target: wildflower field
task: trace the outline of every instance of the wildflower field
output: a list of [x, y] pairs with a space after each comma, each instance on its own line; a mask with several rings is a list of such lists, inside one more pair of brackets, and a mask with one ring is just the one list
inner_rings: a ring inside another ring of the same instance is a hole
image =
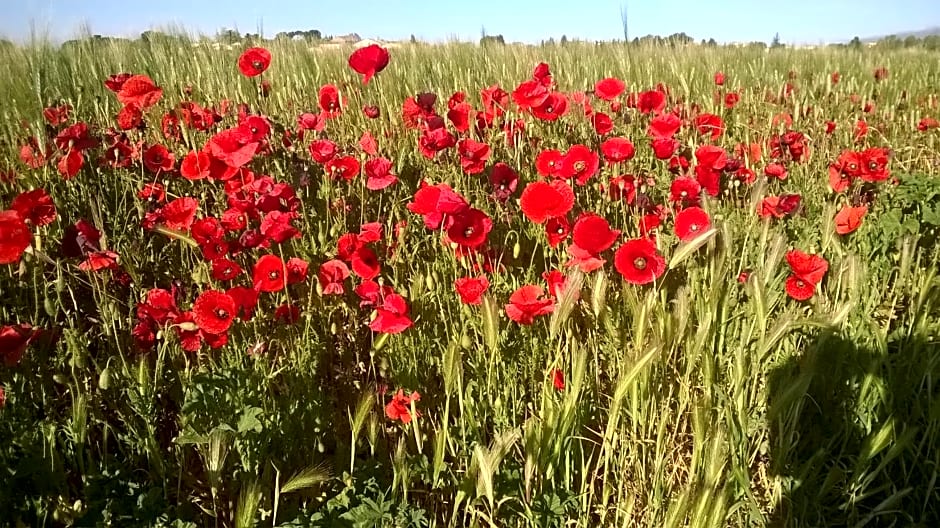
[[410, 45], [322, 50], [291, 42], [267, 41], [219, 50], [185, 41], [84, 42], [58, 47], [42, 44], [0, 48], [0, 526], [55, 526], [921, 526], [940, 526], [940, 62], [934, 52], [653, 47], [619, 44], [544, 46]]

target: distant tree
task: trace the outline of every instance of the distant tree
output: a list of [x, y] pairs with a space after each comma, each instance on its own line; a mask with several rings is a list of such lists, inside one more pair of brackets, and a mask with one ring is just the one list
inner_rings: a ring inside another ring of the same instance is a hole
[[776, 33], [771, 42], [770, 48], [779, 48], [784, 46], [781, 42], [780, 38], [779, 33]]
[[905, 38], [903, 43], [905, 48], [911, 48], [918, 47], [921, 43], [920, 39], [913, 35], [909, 35], [909, 36]]
[[501, 35], [496, 35], [494, 36], [488, 35], [482, 37], [480, 41], [480, 46], [487, 45], [504, 45], [505, 43], [504, 37]]
[[232, 29], [224, 28], [217, 34], [217, 40], [223, 43], [230, 44], [235, 44], [240, 42], [241, 37], [239, 33]]
[[411, 33], [410, 38], [410, 43], [413, 44], [417, 44], [417, 40], [415, 35]]
[[862, 43], [858, 36], [856, 36], [849, 42], [848, 46], [851, 48], [856, 49], [861, 49], [862, 45]]
[[708, 46], [711, 47], [717, 47], [718, 45], [714, 38], [710, 38], [707, 43]]
[[560, 44], [562, 45], [566, 45], [568, 43], [568, 39], [566, 35], [563, 34], [560, 40]]

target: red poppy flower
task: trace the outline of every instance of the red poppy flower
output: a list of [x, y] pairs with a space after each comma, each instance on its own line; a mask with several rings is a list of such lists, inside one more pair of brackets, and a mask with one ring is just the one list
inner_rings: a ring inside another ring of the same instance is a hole
[[619, 137], [615, 137], [605, 140], [601, 145], [601, 151], [607, 163], [617, 163], [627, 161], [633, 158], [635, 154], [635, 147], [631, 141], [625, 138]]
[[570, 147], [562, 159], [559, 172], [563, 178], [574, 178], [579, 187], [585, 185], [597, 172], [599, 168], [599, 155], [586, 146], [581, 144], [577, 144]]
[[688, 241], [693, 239], [710, 227], [710, 219], [707, 213], [699, 207], [688, 207], [676, 214], [675, 221], [675, 231], [680, 240], [684, 241]]
[[786, 168], [783, 164], [779, 163], [771, 163], [764, 168], [764, 174], [770, 178], [774, 178], [778, 179], [782, 181], [787, 179], [788, 173]]
[[340, 180], [351, 181], [358, 177], [361, 171], [361, 166], [357, 158], [350, 156], [343, 156], [334, 158], [327, 162], [324, 168], [325, 173], [333, 180]]
[[918, 131], [925, 132], [929, 130], [940, 128], [940, 123], [937, 119], [926, 117], [920, 120], [917, 125]]
[[153, 145], [143, 153], [142, 160], [145, 167], [148, 171], [155, 173], [172, 171], [173, 169], [175, 160], [173, 154], [169, 152], [165, 146], [161, 145]]
[[558, 270], [544, 271], [541, 276], [546, 283], [548, 292], [550, 296], [560, 299], [565, 290], [567, 279], [564, 273]]
[[537, 224], [541, 224], [551, 218], [564, 216], [572, 209], [574, 202], [574, 192], [564, 181], [556, 180], [551, 182], [539, 181], [530, 183], [523, 191], [520, 198], [520, 206], [525, 216], [531, 221]]
[[176, 304], [174, 294], [164, 289], [150, 289], [146, 294], [144, 301], [136, 304], [136, 314], [138, 319], [152, 323], [156, 326], [162, 326], [179, 316], [179, 310]]
[[21, 193], [14, 198], [10, 204], [10, 208], [18, 213], [22, 219], [27, 221], [34, 226], [44, 226], [53, 222], [57, 215], [55, 206], [51, 198], [43, 188], [33, 190]]
[[161, 98], [163, 93], [161, 88], [157, 87], [152, 79], [145, 75], [134, 75], [125, 80], [117, 94], [118, 101], [124, 105], [135, 105], [143, 111], [156, 104]]
[[91, 271], [96, 272], [105, 269], [117, 269], [118, 265], [117, 261], [119, 257], [117, 253], [110, 251], [98, 251], [89, 253], [83, 262], [79, 264], [78, 268], [83, 271]]
[[725, 129], [724, 123], [720, 116], [712, 114], [701, 114], [694, 119], [694, 124], [698, 132], [703, 135], [708, 135], [713, 140], [714, 140], [721, 136]]
[[61, 241], [60, 251], [63, 256], [71, 258], [76, 258], [82, 256], [88, 252], [100, 250], [99, 242], [102, 234], [90, 223], [83, 219], [79, 219], [75, 224], [67, 226]]
[[505, 312], [510, 319], [515, 322], [524, 325], [531, 325], [536, 317], [546, 315], [554, 312], [555, 299], [543, 297], [544, 291], [539, 285], [524, 285], [516, 290], [509, 298], [509, 304], [505, 304]]
[[652, 282], [659, 278], [665, 272], [666, 264], [662, 255], [658, 252], [654, 242], [646, 238], [630, 239], [620, 246], [615, 253], [614, 262], [615, 268], [629, 284], [644, 285]]
[[348, 60], [349, 66], [355, 71], [363, 76], [362, 81], [364, 85], [368, 83], [373, 76], [385, 69], [389, 63], [390, 57], [388, 50], [376, 44], [374, 44], [355, 50], [350, 56]]
[[260, 142], [266, 139], [271, 130], [271, 126], [266, 118], [258, 115], [251, 115], [240, 121], [240, 127], [246, 128], [249, 133], [251, 141]]
[[800, 250], [792, 250], [786, 253], [786, 259], [794, 275], [801, 279], [814, 285], [820, 283], [828, 269], [828, 263], [823, 257], [816, 255], [808, 254]]
[[870, 182], [876, 182], [883, 181], [889, 178], [891, 173], [887, 168], [890, 155], [889, 148], [873, 147], [866, 150], [860, 153], [863, 162], [860, 177], [864, 180]]
[[855, 207], [846, 205], [835, 215], [835, 230], [840, 235], [844, 235], [852, 233], [860, 227], [863, 219], [868, 210], [868, 206], [863, 206]]
[[680, 117], [672, 113], [664, 113], [653, 118], [650, 122], [648, 133], [652, 138], [672, 138], [678, 132], [682, 125]]
[[875, 80], [879, 82], [888, 78], [889, 74], [888, 69], [882, 66], [874, 70], [874, 76]]
[[403, 332], [414, 325], [408, 314], [409, 308], [404, 298], [397, 294], [393, 294], [386, 295], [381, 305], [376, 308], [377, 315], [371, 322], [369, 326], [372, 331], [381, 333], [392, 334], [397, 334]]
[[332, 118], [338, 116], [342, 111], [343, 104], [341, 102], [338, 89], [335, 85], [327, 84], [320, 88], [318, 96], [319, 105], [324, 114], [328, 118]]
[[552, 77], [550, 70], [550, 66], [544, 62], [539, 62], [535, 67], [533, 71], [533, 79], [537, 81], [541, 84], [545, 86], [551, 86], [552, 82], [553, 82]]
[[201, 293], [193, 305], [193, 315], [195, 323], [205, 332], [212, 334], [221, 334], [226, 332], [230, 327], [236, 314], [236, 303], [228, 294], [214, 290], [208, 290]]
[[397, 175], [391, 173], [392, 163], [389, 159], [379, 157], [367, 160], [364, 167], [364, 171], [367, 179], [366, 184], [366, 188], [373, 191], [384, 189], [398, 181]]
[[0, 211], [0, 264], [8, 264], [15, 263], [19, 261], [23, 253], [30, 244], [32, 240], [32, 236], [26, 224], [18, 212], [14, 210], [7, 210], [5, 211]]
[[532, 115], [541, 120], [550, 122], [555, 121], [567, 113], [568, 107], [568, 100], [565, 95], [559, 92], [550, 92], [543, 102], [539, 105], [530, 108]]
[[815, 284], [805, 280], [796, 275], [790, 275], [785, 282], [785, 290], [788, 295], [795, 300], [800, 301], [804, 301], [809, 299], [815, 294]]
[[455, 281], [454, 285], [462, 303], [470, 305], [478, 305], [482, 303], [482, 296], [487, 290], [489, 286], [489, 282], [486, 276], [482, 275], [478, 277], [465, 277], [459, 278]]
[[611, 132], [614, 127], [612, 119], [605, 113], [598, 112], [591, 117], [591, 121], [596, 133], [601, 136], [605, 135]]
[[406, 207], [413, 213], [423, 215], [425, 226], [429, 229], [435, 230], [440, 228], [445, 215], [455, 214], [469, 207], [465, 199], [454, 191], [449, 185], [441, 183], [434, 185], [423, 184], [416, 192], [412, 201]]
[[740, 95], [736, 92], [728, 92], [724, 97], [724, 106], [730, 109], [736, 106], [740, 100]]
[[467, 132], [470, 127], [470, 113], [474, 110], [470, 104], [461, 102], [447, 112], [447, 117], [454, 126], [454, 129], [461, 133]]
[[237, 62], [238, 67], [241, 73], [247, 77], [254, 77], [260, 75], [266, 71], [270, 64], [271, 60], [271, 53], [264, 48], [258, 47], [253, 47], [245, 50], [240, 56]]
[[544, 104], [549, 97], [549, 90], [537, 80], [527, 80], [519, 84], [512, 92], [512, 99], [523, 111]]
[[554, 388], [557, 390], [561, 391], [565, 389], [565, 379], [564, 374], [561, 370], [556, 368], [551, 370], [550, 375]]
[[226, 294], [232, 298], [236, 306], [236, 314], [241, 320], [245, 321], [250, 320], [257, 305], [259, 295], [259, 291], [253, 288], [242, 286], [237, 286], [227, 290]]
[[604, 218], [594, 213], [585, 213], [578, 218], [573, 227], [573, 243], [580, 248], [592, 254], [596, 255], [610, 248], [620, 235], [620, 231], [615, 229], [611, 229], [608, 221]]
[[207, 144], [209, 153], [228, 167], [239, 168], [251, 161], [258, 149], [259, 143], [252, 141], [251, 132], [246, 128], [236, 127], [221, 131], [212, 136]]
[[681, 176], [674, 179], [670, 186], [670, 201], [684, 206], [695, 205], [699, 203], [701, 188], [700, 184], [694, 179], [686, 176]]
[[163, 224], [169, 228], [184, 231], [188, 231], [192, 225], [199, 205], [198, 201], [191, 197], [180, 197], [166, 204], [160, 211], [160, 218]]
[[284, 289], [286, 282], [285, 269], [283, 261], [277, 256], [272, 254], [266, 254], [259, 258], [254, 265], [252, 274], [254, 288], [263, 292], [276, 292]]
[[799, 208], [801, 201], [801, 196], [798, 194], [785, 194], [785, 195], [765, 197], [758, 206], [758, 216], [762, 218], [767, 218], [772, 217], [779, 218], [783, 218], [791, 214]]
[[657, 137], [652, 140], [651, 145], [654, 152], [654, 156], [658, 159], [663, 160], [669, 159], [673, 156], [680, 145], [678, 141], [670, 137]]
[[21, 360], [29, 344], [37, 337], [41, 334], [41, 329], [33, 328], [28, 322], [15, 325], [5, 325], [0, 328], [0, 358], [5, 366], [10, 367], [17, 365]]
[[650, 90], [638, 94], [636, 105], [637, 110], [644, 114], [655, 112], [658, 113], [664, 109], [666, 104], [666, 97], [663, 92], [656, 90]]
[[721, 86], [724, 84], [725, 80], [725, 75], [722, 71], [717, 71], [714, 75], [714, 81], [716, 85]]
[[545, 230], [548, 242], [551, 248], [555, 248], [568, 237], [571, 229], [569, 222], [566, 216], [559, 216], [557, 217], [552, 217], [545, 222]]
[[450, 217], [453, 219], [447, 230], [447, 236], [450, 241], [467, 248], [473, 249], [477, 248], [485, 243], [488, 235], [492, 228], [492, 221], [486, 213], [480, 210], [473, 208], [468, 208]]
[[216, 280], [225, 282], [233, 280], [243, 272], [242, 268], [235, 262], [223, 257], [212, 259], [212, 267], [211, 274], [213, 279]]
[[391, 401], [385, 407], [386, 416], [393, 421], [398, 420], [405, 424], [410, 423], [413, 419], [421, 416], [416, 410], [413, 417], [411, 413], [411, 406], [413, 402], [420, 400], [420, 394], [416, 391], [407, 396], [404, 393], [403, 389], [399, 389], [397, 393], [393, 396]]
[[360, 246], [353, 254], [350, 259], [353, 272], [362, 279], [367, 280], [373, 279], [379, 275], [381, 270], [380, 264], [374, 251], [370, 248], [366, 246]]
[[129, 130], [140, 127], [143, 122], [143, 115], [140, 107], [135, 104], [130, 104], [122, 107], [117, 116], [116, 119], [118, 126], [121, 130]]
[[104, 82], [105, 86], [111, 91], [115, 93], [119, 92], [121, 88], [126, 81], [134, 75], [127, 73], [119, 73], [110, 75]]
[[346, 264], [339, 260], [334, 259], [323, 263], [320, 267], [318, 273], [318, 280], [322, 289], [323, 295], [342, 295], [344, 292], [343, 282], [349, 277], [350, 271]]
[[498, 162], [492, 166], [489, 172], [488, 180], [492, 188], [492, 195], [498, 201], [503, 202], [509, 198], [516, 190], [518, 183], [518, 176], [514, 170], [506, 164], [502, 162]]
[[471, 139], [463, 139], [458, 144], [458, 152], [460, 156], [461, 167], [466, 174], [471, 175], [483, 172], [485, 164], [490, 155], [490, 147], [485, 143], [478, 142]]
[[296, 212], [284, 212], [276, 210], [265, 213], [260, 226], [260, 231], [268, 241], [279, 244], [293, 238], [300, 238], [301, 234], [299, 230], [290, 223], [299, 216]]
[[600, 99], [607, 101], [612, 101], [621, 95], [625, 89], [625, 82], [617, 78], [610, 77], [599, 80], [595, 83], [594, 94]]
[[547, 177], [555, 177], [559, 176], [561, 163], [564, 156], [559, 150], [551, 149], [540, 151], [536, 158], [535, 163], [537, 172], [540, 176]]
[[189, 180], [197, 180], [206, 178], [210, 175], [211, 159], [209, 154], [204, 151], [191, 151], [182, 161], [180, 167], [180, 175]]

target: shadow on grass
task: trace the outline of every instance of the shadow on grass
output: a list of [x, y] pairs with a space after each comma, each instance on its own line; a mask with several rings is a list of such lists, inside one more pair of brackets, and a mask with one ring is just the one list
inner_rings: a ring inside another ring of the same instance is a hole
[[781, 498], [774, 512], [772, 526], [875, 526], [940, 527], [940, 343], [905, 339], [890, 340], [878, 350], [863, 348], [834, 333], [825, 332], [807, 346], [801, 356], [794, 357], [772, 371], [769, 379], [772, 471], [782, 484]]

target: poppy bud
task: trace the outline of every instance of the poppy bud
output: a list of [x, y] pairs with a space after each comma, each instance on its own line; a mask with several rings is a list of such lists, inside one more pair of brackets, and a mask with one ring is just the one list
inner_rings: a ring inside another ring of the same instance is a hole
[[521, 246], [518, 240], [517, 240], [513, 248], [513, 259], [518, 258], [521, 251]]
[[101, 373], [99, 377], [98, 385], [101, 390], [106, 390], [110, 387], [111, 373], [110, 368], [106, 367]]

